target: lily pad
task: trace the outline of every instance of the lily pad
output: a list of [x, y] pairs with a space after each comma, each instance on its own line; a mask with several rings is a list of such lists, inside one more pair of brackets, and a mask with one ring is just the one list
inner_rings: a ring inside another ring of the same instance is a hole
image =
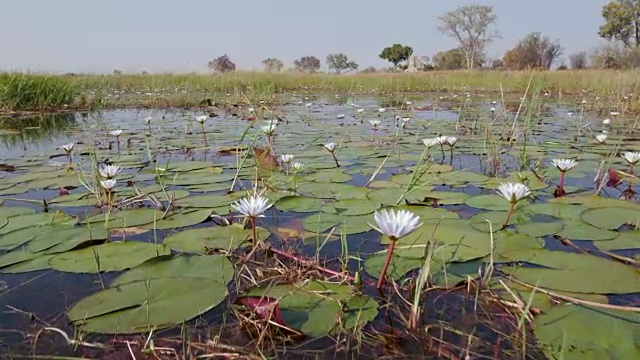
[[372, 320], [378, 315], [378, 303], [373, 299], [367, 296], [355, 295], [351, 286], [319, 281], [311, 281], [301, 286], [295, 285], [279, 285], [268, 288], [259, 288], [251, 290], [244, 295], [251, 296], [270, 297], [278, 300], [279, 307], [281, 311], [282, 318], [288, 326], [298, 329], [310, 337], [319, 337], [338, 332], [338, 323], [345, 329], [350, 329]]
[[370, 200], [358, 199], [349, 199], [345, 200], [341, 200], [327, 204], [321, 208], [322, 211], [331, 214], [338, 214], [347, 216], [364, 215], [373, 213], [375, 210], [379, 209], [381, 205], [378, 203]]
[[[220, 250], [233, 251], [239, 247], [246, 241], [251, 239], [252, 233], [250, 229], [245, 229], [239, 224], [231, 224], [233, 225], [222, 227], [220, 226], [191, 229], [175, 233], [165, 238], [163, 243], [174, 251], [190, 253], [205, 253], [211, 250]], [[257, 228], [258, 237], [261, 241], [265, 239], [271, 234], [265, 229], [261, 228]]]
[[146, 332], [153, 328], [166, 328], [181, 324], [211, 309], [223, 301], [226, 295], [226, 287], [233, 277], [233, 266], [226, 257], [219, 255], [189, 257], [183, 256], [172, 258], [158, 258], [148, 262], [122, 275], [114, 280], [110, 287], [86, 298], [74, 305], [68, 312], [69, 318], [84, 331], [100, 333], [131, 333]]
[[325, 206], [325, 201], [321, 199], [308, 197], [298, 196], [286, 196], [281, 198], [277, 201], [275, 205], [277, 209], [284, 211], [301, 212], [315, 212], [319, 210], [324, 204]]
[[589, 224], [602, 229], [610, 229], [615, 230], [627, 223], [636, 226], [640, 226], [640, 209], [625, 208], [619, 207], [606, 207], [604, 208], [595, 208], [583, 212], [581, 216], [582, 220]]
[[509, 208], [509, 202], [502, 197], [496, 194], [486, 194], [472, 197], [466, 200], [465, 204], [468, 206], [480, 209], [488, 210], [493, 211], [507, 211]]
[[112, 242], [72, 251], [60, 254], [53, 257], [50, 261], [51, 268], [56, 270], [77, 273], [92, 273], [114, 271], [119, 271], [132, 268], [150, 259], [160, 256], [170, 254], [170, 250], [163, 246], [140, 242], [128, 241], [130, 242]]

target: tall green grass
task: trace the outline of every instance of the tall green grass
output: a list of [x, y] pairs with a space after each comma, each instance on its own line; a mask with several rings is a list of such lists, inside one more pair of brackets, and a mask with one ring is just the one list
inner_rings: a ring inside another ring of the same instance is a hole
[[79, 75], [76, 79], [80, 87], [86, 90], [114, 90], [146, 92], [196, 90], [226, 93], [269, 93], [299, 91], [320, 93], [325, 92], [382, 93], [409, 92], [458, 91], [500, 91], [523, 92], [532, 77], [532, 86], [546, 89], [557, 94], [578, 94], [584, 90], [601, 96], [616, 97], [635, 92], [640, 88], [640, 70], [581, 70], [574, 71], [442, 71], [419, 73], [385, 73], [342, 75], [322, 74], [239, 72], [225, 74], [164, 74], [142, 75]]
[[72, 104], [77, 93], [75, 85], [69, 78], [58, 76], [18, 73], [0, 73], [0, 109], [17, 111], [22, 110], [42, 111], [51, 110], [58, 110], [66, 107]]

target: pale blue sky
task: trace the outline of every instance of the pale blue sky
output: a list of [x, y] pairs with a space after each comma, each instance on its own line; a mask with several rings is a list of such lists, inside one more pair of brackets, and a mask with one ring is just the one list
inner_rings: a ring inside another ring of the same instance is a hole
[[242, 69], [260, 68], [261, 59], [278, 56], [288, 68], [300, 56], [315, 55], [323, 61], [330, 52], [344, 52], [362, 67], [388, 65], [377, 57], [383, 47], [396, 43], [408, 44], [414, 48], [414, 54], [432, 56], [435, 52], [455, 47], [455, 42], [436, 31], [437, 16], [460, 5], [478, 3], [493, 6], [498, 17], [497, 29], [502, 37], [488, 47], [488, 55], [493, 58], [499, 57], [520, 38], [533, 31], [539, 31], [553, 38], [559, 38], [567, 54], [581, 50], [590, 50], [604, 42], [596, 36], [602, 21], [599, 10], [608, 0], [439, 0], [380, 1], [376, 0], [322, 0], [318, 1], [290, 0], [185, 0], [179, 1], [157, 0], [5, 0], [0, 7], [0, 69], [63, 72], [110, 72], [116, 68], [126, 71], [173, 72], [206, 71], [206, 64], [212, 58], [226, 53]]

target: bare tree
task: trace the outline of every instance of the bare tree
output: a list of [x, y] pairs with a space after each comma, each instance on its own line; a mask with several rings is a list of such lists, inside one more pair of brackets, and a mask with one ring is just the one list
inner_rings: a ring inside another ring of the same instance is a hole
[[569, 58], [569, 62], [572, 69], [583, 69], [587, 67], [587, 54], [585, 51], [581, 51], [570, 55]]
[[280, 72], [284, 66], [283, 62], [280, 60], [276, 58], [268, 58], [264, 60], [263, 59], [262, 64], [263, 66], [265, 71], [270, 72]]
[[312, 73], [318, 71], [320, 68], [320, 60], [313, 56], [305, 56], [297, 60], [294, 61], [294, 66], [297, 71], [304, 72], [308, 72]]
[[506, 68], [514, 70], [520, 70], [528, 68], [549, 69], [562, 53], [563, 49], [557, 40], [552, 42], [548, 37], [542, 35], [538, 32], [534, 32], [529, 34], [523, 39], [517, 43], [515, 47], [509, 50], [504, 56], [503, 61]]
[[224, 55], [212, 60], [208, 64], [208, 68], [216, 72], [224, 73], [228, 72], [235, 71], [236, 67], [235, 63], [232, 62], [226, 54]]
[[458, 42], [459, 48], [463, 53], [467, 68], [472, 69], [478, 65], [475, 60], [479, 57], [483, 57], [486, 45], [499, 36], [490, 29], [494, 24], [497, 18], [493, 11], [493, 7], [484, 5], [468, 5], [461, 6], [439, 17], [438, 31], [454, 39]]

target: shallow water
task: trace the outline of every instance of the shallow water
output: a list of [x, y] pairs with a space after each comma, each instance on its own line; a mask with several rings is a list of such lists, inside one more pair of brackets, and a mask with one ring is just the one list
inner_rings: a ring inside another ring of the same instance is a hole
[[[434, 163], [451, 164], [455, 170], [486, 174], [488, 169], [482, 155], [492, 145], [482, 139], [488, 123], [493, 128], [510, 126], [516, 114], [491, 115], [486, 103], [480, 102], [462, 117], [456, 110], [429, 110], [387, 109], [384, 113], [377, 112], [381, 100], [372, 98], [351, 98], [338, 101], [331, 98], [293, 96], [289, 104], [275, 113], [258, 111], [267, 119], [282, 115], [286, 121], [278, 127], [273, 143], [277, 153], [308, 153], [307, 161], [318, 161], [320, 170], [332, 166], [328, 155], [310, 153], [324, 143], [331, 141], [364, 144], [363, 148], [373, 148], [369, 154], [349, 154], [340, 159], [348, 164], [342, 168], [355, 173], [345, 184], [362, 187], [386, 155], [399, 143], [398, 159], [375, 179], [381, 181], [391, 179], [393, 175], [407, 172], [406, 168], [416, 163], [414, 144], [425, 138], [442, 134], [459, 136], [452, 160], [447, 148], [443, 159], [438, 148], [432, 151]], [[59, 146], [68, 142], [74, 142], [85, 160], [92, 145], [102, 149], [99, 160], [104, 161], [124, 155], [137, 155], [142, 163], [147, 162], [149, 153], [154, 152], [157, 163], [143, 167], [148, 170], [167, 163], [189, 161], [210, 161], [224, 169], [224, 174], [233, 174], [238, 156], [215, 153], [222, 148], [233, 148], [237, 143], [266, 145], [263, 136], [248, 128], [249, 122], [227, 112], [216, 110], [218, 117], [208, 119], [205, 126], [209, 148], [204, 151], [199, 125], [189, 120], [205, 112], [195, 110], [124, 109], [23, 120], [0, 120], [0, 129], [8, 129], [11, 133], [0, 133], [0, 163], [16, 163], [18, 168], [27, 169], [22, 162], [34, 157], [58, 168], [67, 161]], [[544, 148], [533, 153], [500, 145], [501, 163], [494, 169], [500, 178], [519, 170], [531, 176], [528, 166], [534, 167], [540, 159], [547, 163], [550, 158], [583, 155], [585, 160], [595, 163], [593, 133], [604, 130], [600, 120], [587, 114], [585, 118], [567, 113], [571, 109], [554, 104], [547, 104], [547, 110], [536, 118], [527, 135], [528, 148]], [[65, 310], [86, 296], [101, 290], [101, 281], [107, 285], [118, 273], [80, 275], [48, 270], [19, 274], [0, 274], [0, 307], [13, 306], [60, 326], [66, 325]], [[374, 231], [348, 235], [347, 245], [353, 257], [348, 261], [352, 271], [362, 266], [356, 258], [386, 249]], [[271, 209], [261, 221], [267, 228], [302, 227], [300, 220], [311, 213], [284, 212]], [[567, 189], [574, 193], [593, 190], [594, 171], [582, 170], [568, 173]], [[434, 184], [434, 192], [463, 192], [471, 197], [495, 193], [494, 189], [464, 184]], [[0, 321], [5, 329], [29, 330], [30, 325], [23, 314], [0, 314]], [[439, 206], [458, 215], [460, 219], [468, 219], [487, 210], [461, 204]], [[640, 142], [632, 135], [620, 128], [614, 144], [620, 144], [620, 150], [638, 150]], [[56, 198], [58, 189], [30, 190], [10, 197], [35, 200]], [[339, 258], [344, 250], [340, 241], [332, 241], [322, 248], [322, 257], [326, 259]], [[634, 305], [640, 303], [638, 294], [608, 295], [611, 304]], [[161, 242], [171, 231], [128, 236], [126, 240], [154, 241]], [[90, 207], [64, 207], [65, 213], [82, 218], [100, 211]], [[545, 236], [545, 247], [549, 249], [575, 252], [550, 236]], [[0, 333], [0, 341], [10, 344], [22, 342], [21, 335]], [[395, 114], [412, 118], [405, 130], [396, 126]], [[7, 199], [2, 207], [19, 205], [41, 210], [41, 206]], [[538, 191], [535, 203], [543, 203], [552, 198], [550, 190]], [[252, 185], [251, 172], [244, 172], [241, 178], [241, 187], [248, 190]], [[106, 132], [124, 128], [118, 152], [116, 140]], [[315, 242], [307, 242], [303, 249], [305, 255], [313, 256], [317, 250]], [[603, 196], [618, 198], [623, 189], [605, 188]], [[176, 190], [189, 189], [190, 196], [211, 193], [186, 186], [175, 186]], [[143, 173], [137, 164], [122, 171], [135, 177]], [[583, 240], [579, 244], [585, 250], [598, 250], [591, 240]], [[8, 179], [25, 172], [20, 169], [15, 172], [0, 172], [0, 178]], [[631, 257], [640, 254], [639, 249], [627, 249], [619, 254]], [[381, 120], [380, 129], [373, 131], [368, 120]], [[529, 154], [525, 167], [518, 158], [521, 152]], [[428, 97], [423, 103], [413, 103], [415, 108], [436, 102]], [[250, 116], [246, 106], [237, 111], [242, 116]], [[363, 113], [356, 112], [352, 102], [366, 109]], [[152, 184], [153, 178], [145, 177], [139, 184]], [[531, 218], [531, 222], [546, 222], [543, 216]], [[213, 226], [208, 221], [188, 228]], [[152, 117], [150, 128], [141, 120], [147, 117]], [[80, 187], [70, 190], [72, 194], [84, 190]], [[624, 165], [617, 157], [614, 161], [616, 165]], [[213, 313], [224, 312], [220, 305]], [[278, 247], [279, 241], [272, 237], [273, 244]], [[153, 136], [145, 136], [150, 129]], [[364, 174], [356, 173], [362, 167]]]

